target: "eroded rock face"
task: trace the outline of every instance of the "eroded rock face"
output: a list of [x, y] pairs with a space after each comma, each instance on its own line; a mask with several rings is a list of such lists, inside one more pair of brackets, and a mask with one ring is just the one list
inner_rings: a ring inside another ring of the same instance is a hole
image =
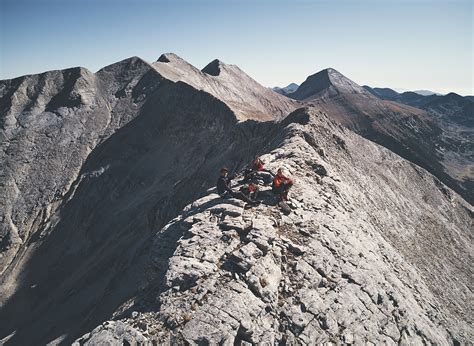
[[[472, 279], [472, 269], [464, 263], [472, 261], [472, 235], [469, 230], [472, 219], [472, 207], [428, 173], [387, 150], [360, 137], [328, 120], [326, 115], [309, 110], [300, 112], [310, 116], [305, 126], [302, 114], [291, 115], [292, 120], [299, 119], [301, 123], [289, 123], [270, 140], [268, 150], [262, 157], [272, 171], [284, 166], [296, 180], [289, 204], [293, 211], [288, 215], [282, 215], [269, 188], [262, 187], [261, 197], [264, 202], [256, 208], [244, 209], [241, 201], [221, 198], [212, 192], [187, 206], [181, 214], [158, 232], [150, 249], [147, 286], [142, 293], [117, 310], [116, 319], [142, 332], [147, 341], [199, 344], [261, 344], [368, 343], [408, 344], [421, 343], [446, 344], [471, 340], [473, 336], [470, 300], [473, 296], [468, 288]], [[165, 251], [172, 239], [179, 239], [173, 252]]]

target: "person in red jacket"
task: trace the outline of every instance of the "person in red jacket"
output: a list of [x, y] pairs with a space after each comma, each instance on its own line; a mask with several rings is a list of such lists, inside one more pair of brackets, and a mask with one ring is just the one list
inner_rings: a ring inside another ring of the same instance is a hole
[[252, 171], [264, 171], [264, 166], [263, 161], [259, 158], [261, 157], [256, 157], [252, 162], [251, 167]]
[[285, 176], [282, 169], [280, 168], [277, 172], [273, 179], [272, 190], [273, 193], [279, 195], [280, 202], [281, 201], [286, 201], [288, 198], [288, 193], [293, 184], [293, 180]]
[[244, 195], [253, 200], [257, 200], [259, 189], [257, 185], [253, 183], [249, 183], [241, 187], [240, 190]]
[[250, 163], [250, 168], [245, 171], [244, 176], [244, 182], [252, 181], [258, 183], [263, 183], [264, 185], [268, 185], [272, 182], [273, 174], [268, 170], [264, 168], [264, 164], [262, 160], [258, 156]]

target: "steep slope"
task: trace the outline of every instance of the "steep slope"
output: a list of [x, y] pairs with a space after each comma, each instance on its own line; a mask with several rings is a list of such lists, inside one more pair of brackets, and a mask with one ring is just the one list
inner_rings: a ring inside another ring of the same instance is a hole
[[291, 115], [278, 131], [270, 134], [262, 156], [272, 170], [284, 166], [296, 179], [290, 203], [293, 211], [285, 216], [274, 206], [272, 193], [262, 192], [264, 203], [255, 209], [244, 209], [238, 200], [221, 198], [210, 190], [208, 195], [187, 206], [180, 215], [158, 231], [148, 253], [148, 267], [144, 272], [143, 291], [116, 310], [115, 319], [104, 323], [77, 340], [78, 344], [92, 345], [101, 342], [196, 344], [271, 344], [360, 343], [417, 344], [426, 343], [447, 344], [472, 341], [472, 268], [466, 264], [472, 262], [472, 207], [430, 174], [382, 147], [370, 142], [329, 120], [325, 114], [311, 110], [300, 110]]
[[474, 102], [468, 98], [454, 93], [450, 93], [446, 95], [433, 95], [423, 96], [413, 92], [405, 92], [400, 94], [390, 89], [364, 87], [368, 90], [380, 98], [386, 100], [390, 100], [409, 105], [425, 110], [429, 119], [441, 130], [438, 138], [434, 138], [437, 155], [441, 164], [446, 172], [457, 181], [466, 192], [462, 194], [472, 203], [472, 194], [468, 192], [474, 190], [474, 168], [472, 164], [474, 160], [474, 120]]
[[[472, 127], [455, 128], [433, 116], [433, 114], [451, 114], [441, 106], [427, 106], [422, 109], [410, 106], [422, 107], [416, 102], [405, 104], [389, 101], [393, 96], [390, 90], [380, 90], [368, 89], [360, 86], [333, 69], [326, 69], [311, 76], [293, 93], [287, 96], [302, 101], [306, 104], [315, 106], [331, 115], [335, 120], [365, 137], [388, 148], [396, 153], [426, 169], [463, 196], [468, 201], [472, 204], [474, 200], [473, 190], [474, 174], [471, 167], [472, 159], [472, 151], [468, 144], [472, 139]], [[416, 100], [443, 97], [447, 96], [423, 96], [413, 93]], [[458, 121], [465, 121], [466, 117], [460, 116]], [[455, 111], [455, 107], [451, 105], [446, 107]]]
[[200, 90], [206, 91], [223, 101], [235, 112], [239, 120], [251, 119], [262, 120], [268, 120], [281, 119], [295, 109], [299, 104], [269, 89], [264, 87], [251, 78], [235, 65], [231, 65], [225, 64], [216, 59], [210, 63], [201, 71], [174, 54], [168, 53], [163, 55], [152, 65], [162, 75], [171, 80], [176, 81], [180, 80], [189, 84]]
[[[119, 127], [123, 126], [136, 116], [146, 97], [152, 92], [161, 78], [148, 64], [138, 58], [131, 58], [103, 70], [96, 75], [83, 68], [77, 68], [60, 71], [53, 71], [38, 75], [27, 76], [0, 82], [1, 157], [2, 165], [1, 177], [2, 191], [0, 195], [0, 253], [0, 273], [4, 271], [18, 250], [57, 207], [59, 201], [66, 195], [90, 152]], [[141, 87], [141, 83], [149, 84], [146, 90]], [[149, 78], [155, 78], [155, 83], [147, 83]], [[114, 75], [115, 71], [120, 71], [120, 76]]]
[[[15, 344], [43, 344], [54, 340], [68, 342], [107, 317], [127, 297], [136, 291], [134, 266], [139, 264], [139, 253], [148, 243], [154, 229], [162, 225], [214, 183], [214, 173], [224, 161], [234, 168], [251, 159], [262, 141], [261, 134], [270, 126], [252, 121], [239, 124], [235, 112], [219, 99], [184, 82], [167, 79], [149, 64], [138, 58], [131, 58], [104, 68], [95, 74], [81, 68], [23, 77], [1, 82], [2, 139], [1, 208], [1, 227], [0, 338]], [[253, 117], [242, 111], [240, 117]], [[126, 283], [119, 285], [119, 280], [126, 277]]]

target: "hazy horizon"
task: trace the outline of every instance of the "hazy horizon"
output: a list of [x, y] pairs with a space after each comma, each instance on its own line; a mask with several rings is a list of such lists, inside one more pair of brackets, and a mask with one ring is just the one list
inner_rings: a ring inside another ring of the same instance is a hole
[[43, 0], [0, 0], [0, 80], [82, 65], [95, 72], [102, 67], [132, 56], [138, 56], [150, 62], [155, 61], [162, 53], [173, 52], [200, 69], [215, 58], [238, 66], [260, 83], [268, 87], [285, 86], [293, 82], [300, 85], [308, 76], [331, 66], [360, 85], [411, 90], [428, 90], [444, 94], [454, 92], [463, 95], [473, 95], [473, 4], [464, 0], [438, 1], [308, 1], [228, 1], [224, 3], [213, 0], [193, 1], [188, 0], [168, 1], [137, 0], [133, 2], [105, 0]]

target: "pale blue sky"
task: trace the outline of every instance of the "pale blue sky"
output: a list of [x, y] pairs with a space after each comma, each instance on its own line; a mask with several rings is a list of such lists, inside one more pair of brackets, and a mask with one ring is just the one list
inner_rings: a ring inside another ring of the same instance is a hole
[[245, 0], [176, 0], [172, 1], [132, 0], [0, 0], [0, 79], [81, 65], [94, 71], [106, 65], [134, 55], [153, 62], [163, 52], [174, 52], [200, 69], [215, 58], [237, 65], [262, 84], [268, 86], [284, 86], [292, 82], [301, 83], [307, 76], [327, 67], [333, 67], [358, 83], [374, 86], [411, 89], [428, 89], [444, 93], [452, 91], [465, 95], [473, 93], [473, 1], [467, 0], [398, 0], [295, 1]]

